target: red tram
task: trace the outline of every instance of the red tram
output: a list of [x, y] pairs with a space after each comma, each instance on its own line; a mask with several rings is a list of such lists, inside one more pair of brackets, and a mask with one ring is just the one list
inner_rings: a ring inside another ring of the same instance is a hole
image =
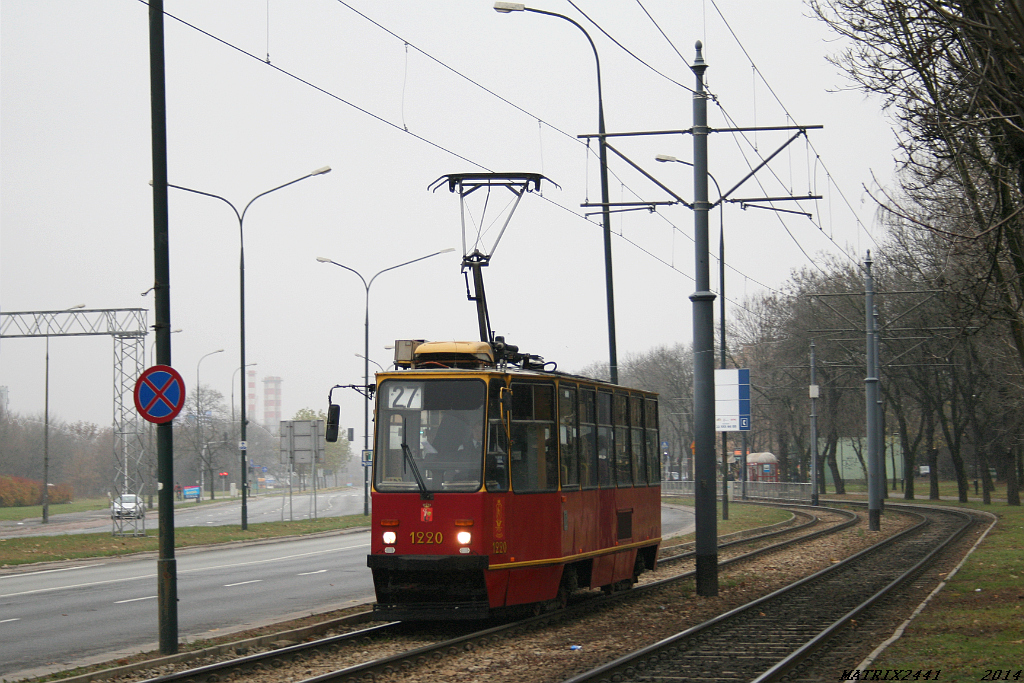
[[[480, 231], [468, 254], [465, 217], [479, 214], [482, 226], [491, 190], [514, 195], [504, 225], [524, 193], [539, 188], [543, 176], [531, 173], [470, 173], [447, 175], [433, 184], [434, 190], [445, 185], [465, 199], [484, 195], [484, 212], [463, 212], [463, 272], [472, 271], [481, 342], [396, 342], [395, 371], [377, 373], [376, 384], [361, 389], [376, 391], [371, 546], [367, 563], [372, 572], [377, 600], [373, 610], [391, 620], [482, 619], [502, 608], [532, 604], [537, 609], [562, 605], [576, 588], [600, 588], [609, 592], [631, 586], [642, 571], [655, 568], [660, 541], [660, 462], [657, 395], [549, 370], [546, 362], [507, 343], [491, 329], [482, 273], [492, 254], [482, 252]], [[327, 440], [337, 433], [339, 405], [329, 406]]]
[[562, 605], [577, 586], [613, 590], [630, 587], [642, 571], [654, 568], [660, 541], [660, 473], [657, 398], [654, 394], [542, 369], [525, 362], [516, 369], [495, 360], [497, 342], [399, 342], [396, 346], [396, 371], [377, 374], [374, 462], [372, 480], [372, 537], [368, 566], [372, 571], [377, 601], [374, 608], [384, 619], [482, 619], [498, 608], [530, 604], [540, 607]]

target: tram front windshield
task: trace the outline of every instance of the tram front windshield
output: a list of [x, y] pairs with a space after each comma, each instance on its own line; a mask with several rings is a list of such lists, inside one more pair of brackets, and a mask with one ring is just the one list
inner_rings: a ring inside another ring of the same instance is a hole
[[377, 393], [376, 443], [374, 471], [375, 489], [383, 492], [420, 491], [423, 487], [430, 492], [453, 491], [476, 491], [481, 487], [483, 466], [486, 384], [480, 379], [396, 379], [382, 380]]

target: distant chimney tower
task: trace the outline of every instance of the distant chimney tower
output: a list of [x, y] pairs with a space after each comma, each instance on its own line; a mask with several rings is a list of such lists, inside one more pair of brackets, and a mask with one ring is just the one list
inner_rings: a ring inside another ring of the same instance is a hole
[[246, 397], [246, 414], [247, 420], [252, 421], [257, 420], [257, 411], [256, 370], [247, 370]]
[[275, 376], [268, 376], [263, 379], [264, 388], [263, 397], [263, 424], [268, 428], [276, 431], [282, 418], [281, 410], [282, 378]]

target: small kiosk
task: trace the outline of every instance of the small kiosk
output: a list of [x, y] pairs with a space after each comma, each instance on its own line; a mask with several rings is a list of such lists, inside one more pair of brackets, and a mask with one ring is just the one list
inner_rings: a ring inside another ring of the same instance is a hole
[[779, 482], [778, 469], [778, 460], [776, 456], [769, 452], [761, 452], [759, 453], [749, 453], [746, 458], [747, 468], [747, 481]]

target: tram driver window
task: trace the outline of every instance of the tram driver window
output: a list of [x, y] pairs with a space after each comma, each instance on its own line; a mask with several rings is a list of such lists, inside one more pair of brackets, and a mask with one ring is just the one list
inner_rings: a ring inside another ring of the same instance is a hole
[[598, 392], [598, 407], [597, 450], [599, 483], [602, 488], [608, 488], [614, 486], [614, 438], [612, 424], [612, 394], [605, 392]]
[[547, 384], [512, 383], [512, 428], [510, 450], [512, 488], [518, 492], [556, 491], [558, 484], [558, 446], [554, 418], [554, 386]]
[[501, 403], [502, 392], [507, 390], [503, 381], [499, 380], [491, 380], [489, 392], [487, 445], [485, 465], [485, 485], [489, 491], [507, 491], [509, 487], [508, 456], [508, 416], [504, 413]]

